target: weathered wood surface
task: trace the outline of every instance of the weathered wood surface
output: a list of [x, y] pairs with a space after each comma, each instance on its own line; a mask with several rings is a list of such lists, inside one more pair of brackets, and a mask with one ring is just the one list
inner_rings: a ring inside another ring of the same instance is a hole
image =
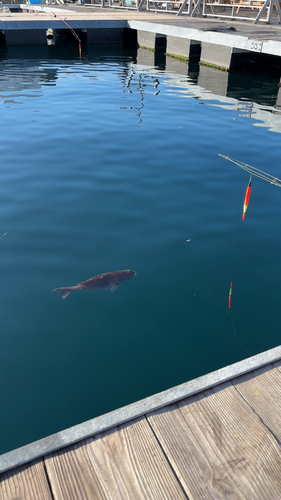
[[53, 500], [48, 483], [47, 477], [45, 472], [43, 460], [40, 460], [20, 467], [4, 473], [0, 477], [0, 500]]
[[57, 452], [46, 458], [46, 467], [54, 495], [56, 500], [86, 500], [90, 499], [119, 500], [129, 500], [133, 499], [144, 500], [169, 500], [173, 498], [180, 500], [186, 500], [185, 496], [145, 417], [143, 417], [131, 423], [126, 424], [73, 446], [66, 452]]
[[124, 424], [51, 454], [38, 461], [2, 474], [0, 478], [0, 500], [160, 500], [164, 499], [193, 500], [276, 500], [281, 498], [281, 362], [279, 361], [221, 384]]
[[[275, 436], [281, 414], [281, 408], [273, 401], [269, 405], [270, 397], [265, 390], [259, 393], [259, 402], [254, 402], [255, 387], [270, 387], [268, 374], [272, 372], [271, 383], [276, 384], [276, 395], [281, 389], [281, 377], [276, 368], [272, 368], [271, 372], [264, 370], [254, 381], [249, 374], [232, 382], [228, 382], [180, 402], [172, 407], [165, 408], [149, 415], [148, 419], [185, 490], [191, 499], [259, 500], [281, 498], [281, 454], [280, 441]], [[275, 411], [280, 411], [277, 419]], [[266, 425], [260, 416], [264, 416]]]
[[281, 388], [280, 377], [281, 373], [278, 369], [280, 366], [280, 361], [275, 368], [264, 367], [256, 371], [256, 375], [253, 379], [249, 374], [239, 377], [232, 382], [241, 395], [259, 417], [264, 425], [268, 427], [277, 440], [281, 442]]

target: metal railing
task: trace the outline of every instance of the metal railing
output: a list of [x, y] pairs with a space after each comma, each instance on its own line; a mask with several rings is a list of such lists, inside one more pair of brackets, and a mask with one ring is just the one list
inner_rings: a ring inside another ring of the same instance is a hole
[[85, 1], [86, 5], [91, 4], [95, 6], [103, 8], [104, 7], [108, 7], [116, 9], [137, 10], [141, 10], [143, 3], [144, 5], [145, 0], [94, 0], [86, 1], [88, 0]]
[[189, 15], [192, 17], [197, 16], [219, 18], [242, 20], [249, 20], [254, 23], [261, 21], [268, 23], [272, 21], [273, 15], [280, 23], [281, 19], [281, 12], [279, 0], [180, 0], [182, 1], [172, 0], [164, 2], [146, 0], [146, 10], [157, 12], [169, 11], [178, 15]]
[[262, 21], [269, 23], [271, 22], [273, 14], [278, 18], [279, 22], [281, 21], [281, 12], [279, 0], [220, 0], [216, 1], [210, 0], [196, 0], [190, 16], [194, 17], [197, 13], [205, 17], [220, 18], [242, 20], [249, 20], [255, 23]]
[[[197, 16], [236, 20], [247, 20], [257, 24], [260, 21], [271, 23], [274, 19], [281, 22], [281, 11], [280, 4], [281, 0], [168, 0], [164, 1], [150, 0], [78, 0], [78, 3], [83, 3], [93, 5], [97, 7], [132, 10], [140, 11], [165, 12], [173, 13], [177, 15], [188, 15], [192, 17]], [[53, 3], [54, 0], [43, 0], [42, 3]], [[66, 3], [67, 0], [55, 0], [58, 3]]]
[[146, 10], [156, 12], [167, 12], [171, 13], [180, 14], [180, 9], [182, 8], [183, 4], [185, 4], [184, 6], [186, 10], [185, 14], [191, 14], [191, 6], [192, 2], [189, 0], [185, 3], [184, 0], [171, 0], [162, 2], [149, 0], [146, 0]]

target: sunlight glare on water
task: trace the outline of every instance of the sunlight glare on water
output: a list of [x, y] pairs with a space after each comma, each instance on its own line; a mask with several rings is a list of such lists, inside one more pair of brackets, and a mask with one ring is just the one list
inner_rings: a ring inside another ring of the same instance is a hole
[[[277, 105], [278, 81], [264, 75], [245, 90], [237, 77], [206, 68], [189, 72], [186, 64], [171, 60], [159, 66], [141, 62], [141, 52], [127, 53], [110, 48], [96, 49], [84, 59], [16, 58], [3, 59], [0, 66], [1, 154], [0, 204], [1, 346], [0, 354], [1, 394], [1, 453], [25, 444], [242, 359], [280, 344], [280, 310], [279, 303], [281, 234], [279, 230], [281, 189], [253, 176], [251, 197], [246, 217], [242, 223], [242, 207], [250, 174], [220, 157], [219, 153], [235, 158], [280, 178], [280, 145], [281, 117]], [[53, 289], [77, 284], [98, 274], [127, 269], [135, 270], [138, 275], [112, 292], [101, 290], [91, 293], [73, 292], [64, 301]], [[249, 353], [236, 336], [227, 310], [230, 281], [233, 285], [232, 316], [238, 336], [248, 348]]]

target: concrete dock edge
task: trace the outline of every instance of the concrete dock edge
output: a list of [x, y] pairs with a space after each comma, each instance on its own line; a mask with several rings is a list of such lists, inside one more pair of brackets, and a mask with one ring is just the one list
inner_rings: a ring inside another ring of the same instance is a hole
[[59, 449], [70, 445], [111, 428], [127, 422], [148, 413], [219, 384], [281, 359], [281, 345], [269, 350], [243, 360], [169, 389], [98, 417], [92, 419], [29, 444], [4, 454], [0, 456], [0, 473], [24, 464], [51, 453]]

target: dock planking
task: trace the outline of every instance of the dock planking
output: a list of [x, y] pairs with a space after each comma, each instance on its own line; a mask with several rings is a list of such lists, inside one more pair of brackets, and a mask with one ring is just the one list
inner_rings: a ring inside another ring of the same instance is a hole
[[146, 500], [178, 499], [201, 500], [269, 500], [281, 498], [281, 361], [276, 361], [243, 375], [236, 377], [139, 417], [49, 454], [35, 461], [0, 474], [0, 500], [38, 500], [88, 500], [92, 499], [127, 500], [131, 499]]
[[[71, 447], [67, 453], [57, 452], [45, 458], [46, 468], [56, 499], [61, 500], [66, 498], [73, 499], [97, 498], [115, 500], [129, 500], [135, 498], [142, 500], [157, 500], [175, 498], [180, 500], [186, 498], [160, 447], [158, 442], [145, 417], [141, 418], [129, 424], [125, 424]], [[75, 475], [75, 483], [71, 478]]]
[[49, 486], [47, 477], [45, 471], [43, 459], [40, 459], [33, 462], [11, 470], [0, 476], [0, 500], [54, 500]]

